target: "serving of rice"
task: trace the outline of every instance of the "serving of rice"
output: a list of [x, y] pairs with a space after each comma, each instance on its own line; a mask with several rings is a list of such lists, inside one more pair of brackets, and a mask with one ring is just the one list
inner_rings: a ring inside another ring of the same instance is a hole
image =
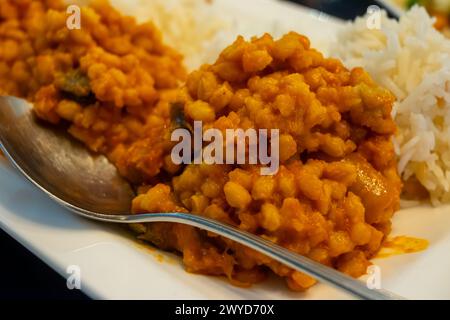
[[[150, 21], [156, 25], [159, 30], [163, 30], [163, 34], [164, 42], [174, 48], [184, 56], [184, 64], [190, 70], [196, 69], [202, 64], [208, 62], [212, 62], [225, 44], [229, 42], [228, 38], [224, 39], [224, 34], [234, 34], [233, 30], [235, 29], [234, 20], [226, 15], [221, 14], [221, 7], [211, 0], [109, 0], [111, 4], [121, 12], [128, 15], [135, 17], [138, 22], [145, 22]], [[68, 4], [87, 5], [93, 0], [64, 0]]]
[[123, 12], [135, 16], [140, 22], [151, 21], [163, 32], [164, 41], [169, 45], [175, 48], [184, 55], [185, 60], [185, 64], [189, 70], [198, 68], [201, 64], [212, 61], [220, 51], [223, 34], [229, 32], [233, 27], [233, 23], [231, 19], [221, 14], [217, 5], [212, 0], [112, 0], [111, 3]]
[[398, 157], [398, 169], [404, 181], [415, 177], [430, 194], [431, 202], [436, 205], [442, 202], [450, 202], [450, 41], [433, 28], [434, 21], [422, 7], [414, 7], [398, 21], [387, 18], [386, 12], [381, 12], [381, 29], [368, 29], [367, 17], [358, 18], [340, 31], [337, 43], [333, 44], [332, 52], [344, 61], [348, 67], [363, 66], [377, 82], [390, 90], [398, 98], [393, 112], [398, 128], [398, 132], [394, 140]]

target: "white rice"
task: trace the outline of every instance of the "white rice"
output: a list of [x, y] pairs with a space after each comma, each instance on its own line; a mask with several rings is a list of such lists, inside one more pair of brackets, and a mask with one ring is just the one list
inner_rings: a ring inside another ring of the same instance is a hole
[[[225, 45], [224, 33], [230, 33], [234, 26], [234, 20], [221, 13], [220, 8], [216, 5], [214, 1], [202, 0], [110, 0], [110, 3], [121, 12], [127, 15], [134, 16], [138, 22], [152, 21], [163, 33], [164, 42], [174, 48], [184, 56], [184, 63], [189, 70], [197, 69], [201, 64], [213, 62]], [[66, 3], [71, 4], [86, 5], [92, 0], [65, 0]], [[230, 40], [227, 36], [226, 43], [229, 44]]]
[[274, 36], [280, 36], [293, 28], [288, 28], [279, 20], [274, 18], [262, 17], [255, 13], [255, 6], [268, 6], [275, 7], [276, 0], [247, 0], [243, 2], [226, 0], [110, 0], [111, 3], [123, 13], [136, 17], [139, 22], [152, 21], [162, 32], [165, 43], [175, 48], [184, 55], [185, 66], [190, 70], [198, 69], [202, 64], [214, 62], [222, 50], [233, 42], [239, 34], [248, 38], [269, 32]]
[[215, 43], [221, 41], [223, 32], [232, 28], [232, 20], [223, 16], [215, 5], [213, 1], [201, 0], [111, 0], [111, 3], [123, 12], [127, 14], [135, 16], [139, 22], [152, 21], [163, 33], [164, 41], [184, 55], [184, 61], [186, 66], [191, 70], [196, 69], [202, 64], [208, 62], [212, 62], [217, 56], [219, 52], [212, 49], [217, 47]]
[[367, 26], [367, 17], [362, 17], [345, 27], [338, 36], [338, 40], [331, 49], [349, 68], [363, 66], [379, 84], [391, 90], [398, 100], [394, 107], [393, 114], [399, 129], [394, 141], [398, 159], [398, 170], [405, 181], [414, 175], [429, 192], [432, 203], [436, 205], [442, 202], [450, 202], [450, 41], [433, 28], [434, 21], [423, 8], [414, 7], [397, 22], [388, 18], [385, 12], [382, 13], [381, 30], [370, 30]]

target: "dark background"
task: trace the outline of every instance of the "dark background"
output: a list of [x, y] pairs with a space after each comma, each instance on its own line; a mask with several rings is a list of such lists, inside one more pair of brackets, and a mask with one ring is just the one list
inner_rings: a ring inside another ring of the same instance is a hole
[[[89, 299], [84, 294], [76, 290], [71, 291], [67, 289], [65, 279], [51, 269], [0, 229], [0, 299], [20, 299]], [[289, 0], [292, 2], [296, 2], [344, 19], [352, 19], [359, 15], [364, 14], [369, 6], [375, 4], [374, 1], [358, 0]]]

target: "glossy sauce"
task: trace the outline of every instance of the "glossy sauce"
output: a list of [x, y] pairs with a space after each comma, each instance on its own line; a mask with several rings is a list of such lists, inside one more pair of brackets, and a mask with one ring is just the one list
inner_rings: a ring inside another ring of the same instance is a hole
[[392, 238], [385, 241], [381, 249], [376, 258], [385, 258], [393, 256], [402, 254], [415, 253], [426, 250], [429, 245], [429, 240], [405, 236], [398, 236], [393, 238]]

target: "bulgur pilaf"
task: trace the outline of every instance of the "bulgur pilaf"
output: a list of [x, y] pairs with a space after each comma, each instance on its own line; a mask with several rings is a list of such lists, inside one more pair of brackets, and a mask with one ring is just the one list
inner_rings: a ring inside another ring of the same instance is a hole
[[[292, 250], [357, 277], [365, 273], [369, 259], [379, 250], [382, 241], [389, 232], [391, 216], [398, 207], [401, 183], [396, 171], [395, 155], [390, 139], [396, 128], [390, 116], [394, 98], [388, 91], [377, 86], [362, 69], [346, 70], [339, 61], [325, 58], [310, 46], [307, 38], [292, 32], [276, 41], [267, 34], [248, 42], [241, 38], [224, 50], [215, 64], [204, 66], [190, 75], [177, 100], [185, 105], [185, 114], [188, 121], [203, 120], [205, 129], [211, 127], [223, 130], [234, 128], [280, 128], [280, 171], [274, 176], [260, 176], [258, 166], [188, 165], [181, 174], [174, 177], [171, 184], [159, 184], [134, 200], [133, 207], [134, 212], [187, 211], [223, 221], [271, 240]], [[142, 237], [165, 247], [183, 251], [185, 264], [190, 271], [205, 273], [224, 274], [234, 281], [248, 284], [259, 280], [266, 266], [285, 279], [292, 290], [303, 290], [314, 284], [314, 280], [238, 244], [185, 226], [161, 226], [149, 225], [142, 229]]]
[[1, 20], [0, 31], [0, 87], [9, 94], [26, 97], [34, 101], [37, 115], [52, 123], [70, 123], [69, 132], [94, 151], [106, 154], [117, 166], [122, 174], [134, 182], [148, 181], [159, 173], [164, 164], [164, 153], [171, 148], [161, 138], [168, 129], [169, 110], [168, 99], [176, 93], [176, 89], [185, 77], [182, 56], [163, 44], [160, 32], [150, 23], [136, 25], [134, 18], [122, 16], [104, 0], [93, 1], [89, 7], [82, 7], [81, 12], [82, 29], [70, 31], [66, 26], [66, 6], [59, 0], [38, 1], [34, 0], [13, 1], [7, 0], [0, 3]]
[[[292, 32], [275, 41], [269, 34], [247, 41], [240, 37], [222, 52], [216, 63], [202, 67], [185, 78], [182, 58], [177, 52], [163, 44], [160, 32], [150, 23], [139, 25], [132, 18], [122, 16], [103, 0], [82, 8], [82, 30], [65, 29], [66, 9], [59, 1], [5, 0], [0, 3], [0, 86], [2, 93], [25, 97], [34, 102], [36, 114], [45, 121], [69, 126], [69, 132], [92, 150], [106, 155], [139, 190], [140, 195], [133, 201], [132, 212], [190, 212], [223, 221], [266, 238], [294, 251], [355, 277], [365, 274], [370, 259], [379, 251], [382, 242], [390, 230], [390, 219], [399, 206], [401, 182], [396, 170], [396, 160], [391, 138], [397, 129], [390, 115], [394, 96], [377, 85], [362, 68], [348, 70], [338, 60], [324, 58], [321, 53], [311, 48], [308, 38]], [[264, 279], [269, 270], [284, 278], [291, 289], [301, 291], [313, 286], [315, 280], [234, 242], [189, 226], [161, 223], [132, 226], [140, 239], [148, 240], [160, 248], [180, 251], [187, 271], [213, 275], [225, 275], [232, 283], [247, 286]], [[275, 176], [260, 176], [258, 165], [201, 165], [175, 166], [170, 159], [170, 133], [176, 126], [170, 117], [174, 102], [183, 107], [186, 125], [201, 119], [205, 128], [280, 129], [280, 169]]]

